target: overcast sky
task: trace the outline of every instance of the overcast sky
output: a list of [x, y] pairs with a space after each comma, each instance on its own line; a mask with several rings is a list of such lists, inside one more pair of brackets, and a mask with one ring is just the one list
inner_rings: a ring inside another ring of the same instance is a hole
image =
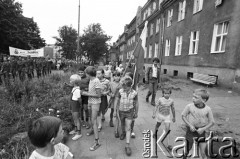
[[[103, 29], [108, 35], [112, 36], [111, 43], [115, 42], [120, 34], [123, 33], [124, 28], [125, 24], [129, 24], [136, 14], [138, 6], [143, 6], [148, 0], [80, 0], [80, 33], [82, 33], [84, 28], [86, 28], [89, 24], [94, 23], [100, 23]], [[35, 22], [37, 23], [40, 29], [41, 35], [46, 41], [47, 44], [54, 44], [55, 40], [51, 37], [55, 36], [59, 36], [57, 30], [64, 25], [72, 25], [77, 31], [78, 21], [78, 8], [79, 0], [15, 0], [22, 3], [23, 11], [23, 15], [30, 18], [33, 17]]]

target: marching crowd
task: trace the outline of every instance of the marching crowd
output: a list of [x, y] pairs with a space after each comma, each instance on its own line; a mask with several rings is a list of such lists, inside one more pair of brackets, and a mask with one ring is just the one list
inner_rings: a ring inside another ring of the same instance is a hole
[[[102, 127], [102, 123], [105, 119], [105, 115], [108, 110], [110, 110], [110, 117], [109, 126], [113, 128], [114, 133], [113, 136], [122, 140], [126, 139], [125, 152], [128, 157], [132, 154], [130, 143], [131, 143], [131, 138], [135, 138], [134, 127], [135, 120], [138, 118], [138, 109], [139, 107], [137, 86], [133, 85], [133, 72], [127, 72], [123, 73], [117, 69], [113, 72], [112, 76], [109, 76], [108, 69], [104, 70], [93, 66], [89, 66], [86, 68], [83, 66], [79, 68], [78, 72], [70, 77], [70, 84], [64, 84], [72, 88], [70, 102], [74, 128], [69, 134], [72, 134], [72, 140], [79, 140], [82, 136], [82, 126], [90, 130], [86, 134], [87, 136], [94, 135], [94, 142], [89, 151], [95, 151], [101, 146], [99, 132], [104, 130]], [[30, 159], [58, 158], [71, 159], [73, 156], [68, 147], [61, 143], [63, 136], [63, 131], [61, 121], [60, 119], [52, 116], [46, 116], [33, 121], [29, 126], [28, 135], [32, 143], [37, 149], [31, 154]], [[194, 138], [199, 138], [206, 137], [206, 133], [214, 124], [214, 119], [211, 109], [206, 103], [209, 98], [209, 93], [204, 89], [196, 89], [193, 93], [193, 97], [192, 102], [186, 106], [181, 115], [186, 127], [186, 138], [189, 144], [183, 154], [183, 158], [187, 158], [188, 154], [194, 143]], [[156, 124], [153, 138], [157, 137], [159, 127], [163, 124], [167, 133], [170, 129], [170, 124], [173, 122], [177, 122], [175, 115], [174, 101], [171, 97], [171, 88], [162, 88], [162, 96], [160, 96], [155, 104], [156, 93], [160, 75], [158, 66], [159, 60], [155, 58], [153, 61], [153, 65], [146, 70], [146, 81], [149, 85], [149, 91], [146, 97], [146, 102], [149, 102], [150, 95], [152, 95], [151, 103], [154, 107], [152, 118], [156, 120]], [[206, 142], [200, 142], [200, 152], [203, 159], [206, 159]], [[169, 143], [170, 138], [168, 133], [168, 150], [173, 149]]]
[[16, 57], [12, 56], [8, 58], [4, 58], [3, 61], [0, 61], [0, 85], [3, 84], [3, 80], [5, 84], [6, 85], [10, 84], [10, 80], [11, 78], [14, 80], [18, 78], [23, 82], [24, 81], [27, 79], [30, 80], [35, 77], [35, 71], [38, 78], [42, 77], [40, 76], [45, 76], [51, 74], [52, 66], [52, 61], [44, 58], [33, 58], [29, 56], [27, 57]]

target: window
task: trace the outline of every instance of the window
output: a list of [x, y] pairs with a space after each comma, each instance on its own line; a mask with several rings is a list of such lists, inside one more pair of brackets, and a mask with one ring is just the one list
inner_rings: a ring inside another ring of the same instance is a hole
[[193, 31], [195, 32], [191, 32], [190, 45], [189, 50], [189, 54], [197, 54], [198, 52], [199, 37], [199, 31]]
[[176, 70], [173, 71], [173, 76], [178, 76], [178, 71]]
[[154, 57], [157, 57], [158, 53], [159, 45], [157, 42], [155, 45], [155, 50]]
[[202, 10], [203, 4], [203, 0], [194, 0], [194, 4], [193, 13], [194, 14]]
[[152, 15], [151, 14], [151, 8], [149, 6], [148, 11], [148, 16]]
[[153, 11], [157, 10], [156, 9], [156, 2], [153, 2]]
[[187, 79], [193, 78], [193, 72], [187, 72]]
[[152, 58], [152, 45], [149, 45], [149, 58]]
[[170, 52], [170, 40], [168, 40], [170, 39], [166, 40], [165, 47], [165, 56], [169, 56]]
[[147, 58], [147, 47], [145, 47], [144, 54], [144, 58]]
[[172, 24], [172, 19], [173, 13], [173, 9], [169, 10], [168, 9], [168, 14], [167, 23], [167, 27], [171, 26]]
[[164, 0], [159, 0], [159, 9], [161, 9], [161, 5], [163, 1]]
[[214, 27], [212, 43], [211, 52], [214, 53], [225, 52], [226, 44], [226, 40], [228, 32], [229, 26], [229, 22], [222, 22], [224, 23], [215, 24]]
[[156, 29], [156, 33], [159, 32], [160, 28], [160, 19], [161, 18], [157, 19]]
[[175, 52], [175, 56], [177, 56], [181, 55], [182, 45], [182, 36], [177, 36], [176, 39], [176, 45]]
[[162, 70], [164, 71], [164, 74], [167, 74], [167, 69]]
[[185, 17], [185, 12], [186, 4], [186, 0], [182, 1], [184, 2], [179, 2], [179, 7], [178, 20], [179, 21], [183, 20]]
[[150, 31], [150, 35], [153, 35], [153, 31], [154, 25], [152, 22], [151, 26], [150, 30], [151, 29]]

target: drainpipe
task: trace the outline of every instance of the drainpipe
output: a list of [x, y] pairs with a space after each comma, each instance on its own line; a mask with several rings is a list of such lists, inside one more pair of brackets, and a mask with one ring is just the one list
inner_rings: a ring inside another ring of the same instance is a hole
[[[163, 68], [161, 68], [163, 60], [164, 48], [164, 35], [165, 31], [164, 33], [165, 29], [165, 23], [164, 12], [162, 12], [161, 15], [162, 22], [162, 26], [161, 29], [162, 29], [160, 38], [161, 44], [161, 49], [159, 59], [160, 57], [160, 75], [161, 73], [161, 69]], [[161, 79], [160, 80], [161, 82]]]

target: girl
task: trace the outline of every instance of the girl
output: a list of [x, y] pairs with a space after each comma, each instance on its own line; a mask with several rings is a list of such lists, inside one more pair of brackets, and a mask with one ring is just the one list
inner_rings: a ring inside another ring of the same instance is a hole
[[101, 84], [98, 78], [96, 78], [96, 69], [92, 66], [88, 66], [85, 71], [87, 76], [90, 80], [88, 90], [88, 92], [82, 92], [82, 95], [87, 96], [88, 96], [88, 106], [89, 112], [91, 115], [91, 120], [92, 124], [90, 132], [87, 133], [87, 136], [92, 135], [94, 132], [95, 138], [95, 142], [90, 148], [91, 151], [95, 151], [97, 148], [101, 146], [99, 142], [99, 135], [97, 127], [97, 116], [99, 111], [101, 100]]
[[73, 118], [75, 127], [74, 130], [69, 133], [71, 134], [75, 134], [75, 136], [71, 139], [76, 140], [82, 137], [81, 130], [81, 123], [79, 119], [79, 115], [81, 102], [81, 93], [80, 89], [79, 84], [81, 80], [81, 77], [79, 75], [75, 74], [70, 77], [70, 85], [74, 87], [73, 88], [71, 92], [71, 97], [70, 104]]
[[[113, 82], [110, 83], [110, 90], [109, 94], [110, 98], [109, 103], [109, 107], [111, 108], [110, 119], [110, 124], [109, 122], [110, 127], [114, 127], [113, 121], [114, 107], [114, 103], [116, 91], [118, 90], [119, 87], [120, 89], [120, 73], [118, 72], [114, 72], [113, 75]], [[117, 115], [115, 122], [115, 137], [118, 138], [119, 136], [118, 130], [119, 126], [119, 118]]]
[[102, 121], [106, 120], [104, 116], [108, 108], [108, 105], [107, 94], [109, 94], [109, 90], [110, 86], [109, 84], [109, 80], [107, 80], [104, 76], [104, 71], [103, 69], [99, 69], [98, 71], [97, 69], [97, 78], [98, 78], [100, 82], [102, 87], [101, 88], [101, 101], [99, 115], [100, 119], [98, 121], [98, 131], [101, 131], [102, 127]]
[[[172, 121], [175, 122], [175, 112], [174, 103], [172, 99], [170, 97], [171, 93], [171, 89], [165, 88], [163, 88], [162, 93], [162, 97], [160, 97], [158, 101], [154, 111], [153, 114], [153, 119], [156, 118], [157, 123], [155, 127], [155, 132], [154, 136], [155, 138], [157, 137], [157, 133], [160, 126], [162, 122], [164, 123], [165, 127], [165, 132], [168, 132], [170, 129], [170, 110], [171, 109], [173, 117]], [[172, 148], [169, 144], [169, 140], [170, 136], [168, 133], [167, 147], [171, 150]]]

